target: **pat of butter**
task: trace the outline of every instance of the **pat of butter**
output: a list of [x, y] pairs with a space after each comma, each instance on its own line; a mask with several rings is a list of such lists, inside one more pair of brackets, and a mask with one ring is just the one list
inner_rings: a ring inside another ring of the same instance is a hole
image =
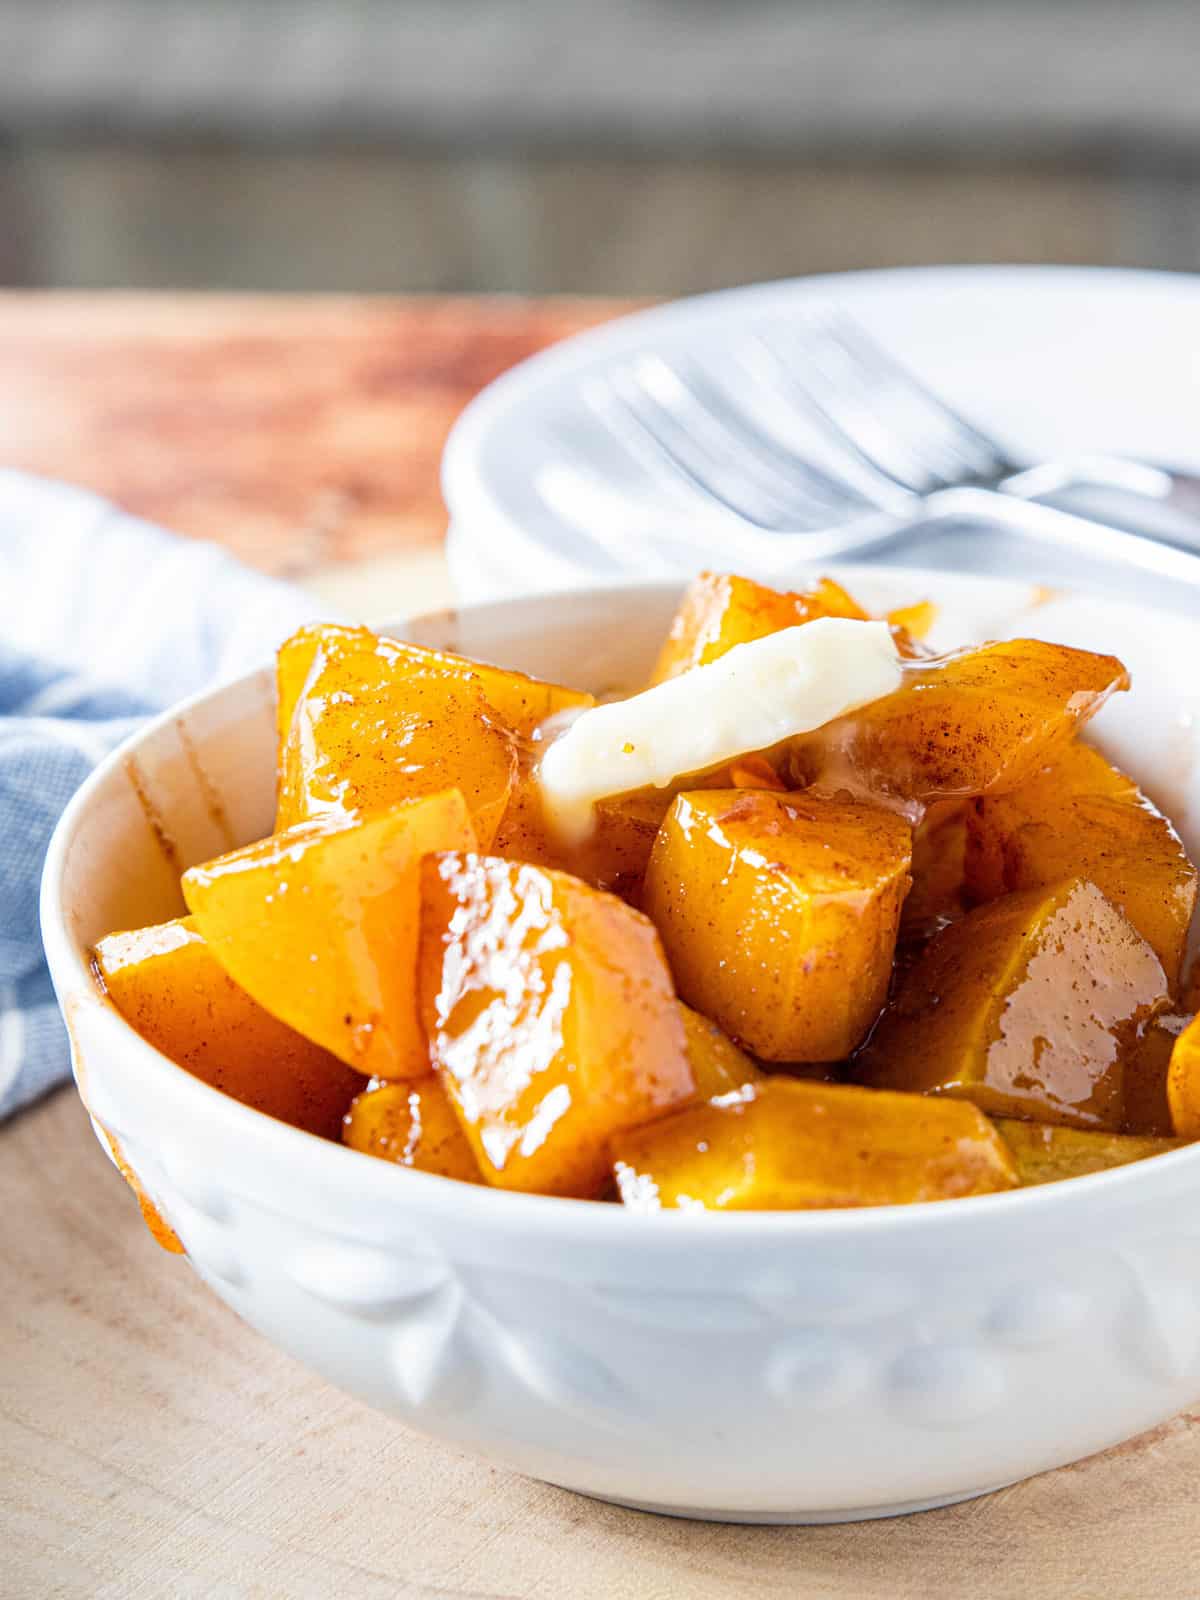
[[537, 772], [547, 816], [565, 838], [580, 838], [590, 827], [592, 805], [603, 798], [647, 787], [665, 787], [686, 774], [698, 773], [819, 727], [899, 688], [902, 670], [887, 623], [823, 617], [735, 647], [716, 660], [624, 700], [585, 710], [544, 754]]

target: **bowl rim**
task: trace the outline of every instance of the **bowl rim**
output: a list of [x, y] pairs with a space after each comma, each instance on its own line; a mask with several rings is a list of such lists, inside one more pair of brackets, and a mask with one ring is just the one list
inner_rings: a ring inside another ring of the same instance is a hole
[[[96, 985], [88, 951], [72, 933], [62, 884], [70, 844], [97, 796], [129, 757], [184, 715], [208, 704], [248, 694], [272, 668], [270, 660], [232, 679], [202, 689], [153, 716], [113, 749], [95, 768], [69, 801], [53, 832], [41, 877], [40, 918], [43, 942], [61, 1011], [71, 1019], [82, 1006], [104, 1019], [107, 1039], [152, 1097], [165, 1094], [229, 1125], [231, 1131], [311, 1168], [316, 1185], [340, 1178], [345, 1187], [373, 1191], [372, 1200], [387, 1210], [402, 1202], [404, 1213], [450, 1209], [478, 1223], [534, 1224], [558, 1236], [577, 1238], [581, 1231], [597, 1243], [627, 1242], [633, 1236], [671, 1240], [827, 1239], [855, 1233], [909, 1234], [929, 1228], [983, 1230], [985, 1218], [996, 1224], [1092, 1209], [1093, 1202], [1128, 1199], [1154, 1179], [1200, 1178], [1200, 1142], [1127, 1165], [1048, 1184], [938, 1201], [817, 1210], [636, 1211], [617, 1204], [508, 1190], [406, 1168], [400, 1185], [393, 1164], [307, 1132], [245, 1105], [195, 1076], [140, 1036]], [[886, 580], [894, 575], [974, 590], [1032, 588], [1009, 579], [944, 573], [932, 568], [891, 569], [822, 562], [821, 571], [844, 577], [867, 573]], [[576, 595], [594, 600], [632, 589], [651, 591], [680, 587], [680, 582], [628, 583], [582, 588], [570, 596], [554, 590], [459, 609], [460, 614], [542, 604], [559, 607]], [[1127, 614], [1183, 625], [1186, 619], [1150, 606], [1102, 603]], [[414, 628], [445, 615], [435, 611], [375, 626], [395, 631]], [[72, 1065], [76, 1091], [83, 1097], [73, 1050]], [[286, 1215], [283, 1199], [265, 1208]]]

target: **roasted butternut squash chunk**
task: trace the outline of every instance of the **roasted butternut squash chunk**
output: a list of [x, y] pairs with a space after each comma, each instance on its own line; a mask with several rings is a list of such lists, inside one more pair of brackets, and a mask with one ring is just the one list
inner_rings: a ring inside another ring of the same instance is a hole
[[288, 729], [315, 658], [326, 645], [334, 653], [343, 648], [373, 654], [376, 644], [385, 646], [388, 657], [405, 675], [421, 672], [474, 683], [509, 729], [528, 738], [547, 720], [563, 711], [584, 709], [596, 703], [592, 694], [450, 653], [373, 633], [369, 628], [329, 624], [315, 624], [301, 628], [280, 647], [277, 660], [277, 687], [280, 728]]
[[[591, 697], [444, 654], [375, 635], [366, 629], [322, 628], [286, 727], [280, 762], [278, 829], [327, 814], [364, 814], [412, 797], [456, 787], [462, 791], [481, 842], [491, 843], [517, 783], [520, 741], [544, 716], [573, 703], [591, 704]], [[286, 645], [280, 659], [280, 716], [307, 657], [313, 630]]]
[[162, 925], [112, 935], [100, 941], [95, 950], [96, 969], [109, 997], [128, 1023], [158, 1050], [213, 1087], [255, 1109], [325, 1138], [338, 1139], [343, 1114], [360, 1081], [342, 1062], [271, 1015], [234, 982], [219, 963], [190, 917]]
[[1022, 1185], [1039, 1185], [1093, 1173], [1147, 1158], [1182, 1146], [1185, 1141], [1171, 1138], [1135, 1136], [999, 1118], [995, 1125], [1012, 1153]]
[[902, 804], [924, 806], [943, 800], [1010, 791], [1043, 767], [1115, 691], [1128, 688], [1128, 675], [1117, 658], [1033, 640], [1014, 640], [910, 666], [902, 689], [791, 743], [786, 768], [795, 787], [808, 783]]
[[360, 1151], [401, 1165], [468, 1182], [482, 1182], [477, 1162], [439, 1078], [433, 1073], [423, 1079], [404, 1083], [373, 1080], [352, 1102], [345, 1116], [342, 1137], [345, 1144]]
[[894, 632], [906, 637], [914, 645], [923, 640], [935, 625], [939, 610], [935, 603], [925, 600], [894, 609], [888, 613], [886, 619]]
[[[779, 591], [738, 575], [703, 572], [688, 586], [662, 650], [651, 683], [657, 683], [715, 659], [733, 647], [821, 617], [839, 617], [868, 621], [870, 615], [836, 581], [822, 577], [811, 590], [797, 592]], [[918, 644], [936, 621], [937, 607], [927, 601], [899, 608], [887, 614], [900, 655], [921, 656], [929, 654]]]
[[904, 903], [902, 918], [902, 935], [916, 937], [935, 932], [940, 926], [965, 913], [965, 863], [967, 839], [966, 807], [959, 801], [948, 801], [931, 807], [913, 831], [912, 887]]
[[889, 812], [851, 802], [793, 794], [729, 790], [688, 792], [677, 796], [657, 837], [643, 884], [643, 905], [660, 932], [681, 996], [766, 1061], [839, 1061], [862, 1041], [886, 997], [902, 901], [908, 888], [911, 841], [909, 826]]
[[971, 913], [940, 932], [909, 971], [856, 1064], [855, 1077], [877, 1087], [962, 1097], [991, 1114], [1119, 1131], [1124, 1121], [1124, 1061], [1144, 1025], [1164, 1001], [1165, 977], [1155, 953], [1093, 884], [1075, 880], [1006, 897]]
[[1189, 1140], [1200, 1139], [1200, 1017], [1193, 1019], [1180, 1034], [1171, 1053], [1167, 1082], [1168, 1103], [1174, 1132], [1178, 1137]]
[[316, 657], [290, 727], [281, 767], [277, 829], [324, 816], [365, 815], [407, 799], [456, 787], [462, 791], [480, 838], [491, 841], [508, 804], [517, 773], [517, 746], [513, 735], [499, 722], [477, 685], [469, 680], [413, 669], [407, 654], [398, 654], [390, 643], [370, 635], [357, 643], [326, 642]]
[[740, 1088], [747, 1083], [764, 1081], [766, 1075], [744, 1052], [740, 1050], [716, 1024], [683, 1003], [678, 1003], [684, 1027], [686, 1051], [694, 1082], [696, 1099], [708, 1100]]
[[941, 1200], [1011, 1188], [1017, 1181], [1011, 1155], [990, 1122], [971, 1105], [839, 1086], [774, 1078], [710, 1102], [681, 1111], [649, 1126], [622, 1132], [611, 1143], [621, 1200], [635, 1209], [687, 1208], [773, 1210], [842, 1208]]
[[570, 863], [562, 842], [547, 820], [535, 777], [535, 756], [532, 748], [519, 748], [512, 789], [502, 817], [489, 846], [494, 853], [515, 860], [565, 870]]
[[431, 1069], [418, 1014], [416, 987], [421, 857], [430, 851], [474, 845], [465, 801], [456, 789], [403, 803], [361, 820], [343, 817], [302, 824], [183, 874], [183, 892], [198, 925], [220, 963], [262, 1006], [366, 1075], [400, 1079], [422, 1076]]
[[[569, 852], [570, 870], [591, 884], [612, 890], [636, 902], [657, 834], [674, 800], [675, 788], [638, 791], [602, 799], [594, 807], [592, 832]], [[686, 789], [739, 789], [787, 792], [766, 760], [752, 755], [714, 773], [686, 779]]]
[[489, 704], [508, 727], [524, 740], [533, 737], [545, 722], [566, 712], [577, 712], [595, 705], [595, 697], [592, 693], [533, 677], [513, 669], [499, 667], [447, 652], [390, 640], [416, 670], [463, 678], [476, 684]]
[[[492, 847], [494, 854], [568, 871], [594, 887], [606, 889], [636, 903], [654, 842], [675, 795], [675, 789], [645, 789], [602, 799], [594, 804], [592, 830], [581, 840], [566, 842], [549, 826], [537, 794], [516, 792]], [[753, 759], [713, 774], [688, 780], [687, 787], [783, 789], [767, 765]]]
[[641, 791], [636, 793], [601, 800], [594, 808], [592, 833], [578, 848], [574, 868], [578, 875], [602, 888], [629, 889], [641, 884], [659, 828], [671, 804], [671, 795], [663, 791]]
[[1064, 747], [1053, 763], [1007, 794], [979, 797], [969, 808], [966, 890], [977, 902], [1077, 875], [1089, 879], [1120, 909], [1158, 954], [1173, 989], [1178, 983], [1197, 893], [1197, 875], [1174, 828], [1130, 780], [1093, 748], [1075, 742]]
[[423, 871], [421, 1002], [431, 1054], [487, 1181], [501, 1187], [583, 1197], [597, 1196], [608, 1178], [607, 1140], [615, 1130], [661, 1115], [695, 1094], [683, 1025], [657, 935], [647, 919], [614, 897], [561, 872], [463, 852], [448, 852], [427, 858]]
[[[711, 786], [787, 792], [785, 784], [769, 761], [763, 755], [751, 754], [737, 759], [725, 770], [723, 782], [714, 782]], [[689, 785], [689, 787], [701, 787], [704, 785]]]
[[642, 791], [603, 799], [594, 806], [594, 824], [585, 838], [567, 841], [548, 821], [531, 769], [519, 775], [509, 804], [491, 847], [493, 853], [517, 861], [567, 871], [587, 883], [630, 898], [636, 896], [658, 829], [672, 801], [669, 791]]
[[1191, 1021], [1190, 1017], [1172, 1012], [1161, 1012], [1152, 1017], [1126, 1055], [1124, 1070], [1124, 1113], [1122, 1131], [1130, 1135], [1170, 1137], [1175, 1131], [1168, 1096], [1168, 1080], [1171, 1058], [1178, 1038]]
[[703, 572], [688, 585], [650, 682], [657, 683], [714, 660], [733, 647], [821, 617], [832, 616], [863, 620], [868, 616], [839, 584], [823, 578], [810, 592], [782, 592], [737, 575]]
[[290, 732], [296, 708], [303, 694], [308, 677], [323, 645], [359, 648], [370, 637], [367, 628], [325, 623], [307, 625], [297, 630], [277, 650], [276, 661], [277, 765], [281, 777]]

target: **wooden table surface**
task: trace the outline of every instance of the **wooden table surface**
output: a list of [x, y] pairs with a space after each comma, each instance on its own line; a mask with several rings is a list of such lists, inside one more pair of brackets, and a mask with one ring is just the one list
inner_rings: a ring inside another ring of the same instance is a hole
[[[0, 1595], [14, 1600], [170, 1597], [437, 1597], [441, 1600], [713, 1600], [772, 1594], [792, 1600], [1194, 1600], [1200, 1593], [1200, 1410], [1101, 1456], [962, 1506], [895, 1521], [808, 1529], [719, 1527], [624, 1512], [501, 1472], [412, 1433], [332, 1389], [254, 1334], [144, 1232], [132, 1199], [96, 1145], [74, 1092], [64, 1090], [0, 1131]], [[386, 587], [439, 600], [446, 584], [436, 554], [444, 522], [435, 469], [447, 425], [472, 392], [513, 361], [618, 309], [598, 302], [381, 301], [0, 296], [0, 461], [94, 485], [128, 507], [185, 532], [219, 538], [264, 568], [294, 573], [351, 609], [387, 607]]]
[[305, 581], [343, 609], [404, 614], [445, 602], [447, 590], [440, 549], [447, 519], [439, 488], [440, 455], [451, 424], [472, 396], [505, 369], [557, 340], [632, 308], [629, 303], [579, 299], [278, 297], [0, 293], [0, 465], [65, 478], [92, 488], [137, 514], [186, 534], [217, 540], [257, 568]]

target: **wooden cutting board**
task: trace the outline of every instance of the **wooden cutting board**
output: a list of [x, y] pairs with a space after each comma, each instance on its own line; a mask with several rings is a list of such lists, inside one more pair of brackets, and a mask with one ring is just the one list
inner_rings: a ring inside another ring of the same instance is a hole
[[[358, 1600], [376, 1596], [476, 1600], [719, 1600], [751, 1595], [811, 1600], [1195, 1600], [1200, 1594], [1200, 1408], [1111, 1452], [965, 1505], [889, 1522], [802, 1529], [733, 1527], [673, 1521], [610, 1507], [488, 1467], [365, 1409], [275, 1350], [220, 1304], [179, 1258], [164, 1256], [142, 1227], [134, 1202], [96, 1144], [73, 1090], [64, 1090], [0, 1130], [0, 1597], [130, 1600], [180, 1596]], [[419, 590], [436, 604], [445, 586], [436, 551], [444, 525], [435, 479], [445, 428], [474, 389], [511, 361], [614, 310], [598, 303], [483, 301], [378, 302], [118, 296], [0, 297], [0, 460], [94, 485], [135, 510], [190, 533], [218, 537], [269, 570], [294, 572], [351, 611], [382, 610]]]

